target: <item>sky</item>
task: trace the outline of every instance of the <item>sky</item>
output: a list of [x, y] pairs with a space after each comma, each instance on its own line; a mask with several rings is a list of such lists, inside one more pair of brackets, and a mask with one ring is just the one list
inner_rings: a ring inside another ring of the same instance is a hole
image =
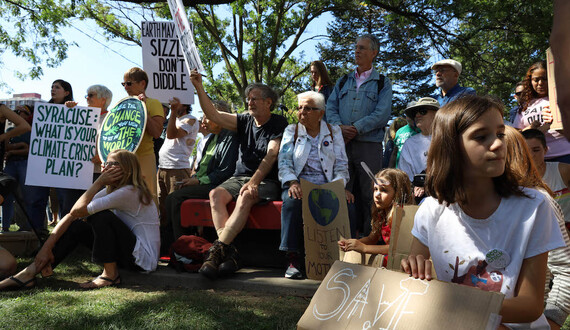
[[[78, 46], [70, 46], [67, 57], [58, 68], [43, 67], [44, 75], [38, 80], [29, 79], [22, 81], [13, 74], [16, 70], [28, 72], [30, 65], [27, 61], [16, 57], [7, 52], [2, 55], [4, 64], [0, 67], [0, 80], [8, 84], [11, 90], [0, 89], [0, 99], [11, 98], [12, 94], [27, 93], [40, 93], [43, 100], [49, 100], [52, 81], [62, 79], [71, 83], [75, 100], [81, 106], [86, 106], [85, 94], [88, 87], [95, 84], [103, 84], [113, 92], [113, 105], [127, 95], [120, 83], [123, 81], [123, 73], [132, 67], [137, 66], [142, 67], [142, 48], [136, 45], [131, 46], [114, 41], [106, 41], [97, 26], [93, 22], [75, 21], [73, 27], [66, 28], [62, 33], [68, 42], [76, 42]], [[324, 15], [320, 18], [312, 22], [307, 29], [308, 36], [323, 32], [322, 27], [332, 20], [332, 15]], [[318, 59], [316, 48], [317, 41], [312, 40], [303, 44], [300, 50], [305, 52], [305, 58], [309, 61]]]

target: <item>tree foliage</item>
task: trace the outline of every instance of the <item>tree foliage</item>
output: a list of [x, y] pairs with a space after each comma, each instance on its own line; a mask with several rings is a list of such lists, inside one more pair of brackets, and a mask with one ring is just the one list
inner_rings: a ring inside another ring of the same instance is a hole
[[[420, 96], [425, 96], [430, 91], [424, 89], [423, 81], [432, 78], [428, 68], [437, 60], [444, 58], [453, 58], [460, 61], [464, 68], [460, 78], [462, 84], [476, 89], [479, 94], [490, 94], [500, 97], [507, 105], [512, 99], [511, 94], [517, 81], [521, 80], [532, 62], [544, 58], [552, 21], [552, 2], [545, 0], [528, 1], [506, 0], [451, 1], [446, 0], [369, 0], [364, 2], [350, 1], [341, 3], [344, 9], [335, 13], [335, 21], [329, 29], [331, 43], [321, 45], [323, 59], [341, 50], [337, 44], [349, 45], [353, 42], [355, 33], [371, 32], [381, 37], [386, 53], [379, 55], [378, 64], [396, 83], [397, 108], [402, 107], [405, 102]], [[350, 24], [343, 26], [351, 17], [356, 19], [356, 30], [351, 33]], [[336, 66], [345, 66], [349, 59]], [[344, 33], [336, 33], [340, 27]], [[413, 83], [408, 83], [406, 77]]]

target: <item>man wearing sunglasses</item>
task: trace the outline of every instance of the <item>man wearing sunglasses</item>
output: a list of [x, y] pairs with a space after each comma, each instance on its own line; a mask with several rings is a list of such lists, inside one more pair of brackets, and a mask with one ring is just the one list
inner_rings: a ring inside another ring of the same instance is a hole
[[144, 179], [156, 203], [157, 200], [156, 159], [154, 153], [154, 147], [153, 138], [158, 138], [162, 134], [164, 119], [164, 112], [161, 104], [158, 100], [146, 97], [145, 92], [149, 81], [148, 76], [145, 71], [137, 67], [133, 67], [124, 74], [124, 81], [121, 83], [129, 96], [138, 97], [141, 101], [145, 102], [147, 114], [147, 119], [146, 128], [141, 142], [135, 153], [139, 161]]
[[[417, 134], [407, 139], [403, 146], [400, 157], [399, 168], [408, 174], [410, 181], [414, 182], [414, 176], [422, 173], [427, 168], [427, 154], [431, 141], [432, 125], [436, 112], [439, 108], [439, 104], [434, 98], [428, 97], [424, 97], [415, 102], [410, 102], [405, 110], [405, 114], [413, 120], [420, 131], [420, 134]], [[424, 195], [423, 187], [420, 187], [419, 184], [414, 184], [414, 193], [415, 197], [420, 197]]]
[[441, 89], [433, 96], [439, 103], [442, 106], [464, 95], [470, 94], [475, 95], [476, 93], [474, 89], [469, 87], [463, 87], [458, 83], [458, 79], [462, 71], [462, 66], [460, 62], [450, 59], [447, 59], [436, 62], [431, 68], [435, 77], [435, 85]]

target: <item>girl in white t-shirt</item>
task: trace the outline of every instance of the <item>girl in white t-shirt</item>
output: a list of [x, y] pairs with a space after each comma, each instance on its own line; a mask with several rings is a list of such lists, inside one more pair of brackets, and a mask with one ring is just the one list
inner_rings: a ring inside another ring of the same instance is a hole
[[90, 281], [81, 284], [81, 288], [92, 289], [121, 283], [119, 267], [148, 272], [156, 269], [160, 242], [158, 212], [149, 190], [143, 178], [138, 160], [134, 153], [124, 150], [116, 150], [109, 153], [101, 175], [85, 193], [80, 197], [71, 210], [57, 225], [36, 256], [34, 262], [19, 273], [0, 282], [0, 290], [8, 288], [29, 288], [36, 284], [35, 275], [41, 272], [45, 276], [52, 275], [52, 268], [56, 266], [79, 244], [92, 248], [92, 260], [103, 264], [103, 271], [101, 275]]
[[544, 305], [544, 286], [548, 251], [564, 245], [552, 206], [543, 194], [537, 190], [519, 187], [515, 177], [506, 160], [506, 147], [504, 142], [503, 105], [489, 97], [465, 96], [441, 108], [435, 116], [432, 143], [428, 153], [426, 191], [429, 195], [419, 208], [412, 231], [414, 238], [409, 258], [402, 261], [402, 269], [416, 278], [431, 280], [431, 257], [439, 280], [477, 287], [487, 291], [497, 291], [506, 295], [500, 312], [503, 322], [514, 328], [530, 328], [530, 322], [535, 326], [548, 328], [548, 324], [542, 313]]

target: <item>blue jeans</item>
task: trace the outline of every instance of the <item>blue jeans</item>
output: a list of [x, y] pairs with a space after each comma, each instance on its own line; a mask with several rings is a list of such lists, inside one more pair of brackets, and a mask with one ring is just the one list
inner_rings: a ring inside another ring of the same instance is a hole
[[[283, 201], [281, 213], [281, 244], [278, 250], [292, 252], [302, 252], [304, 248], [303, 218], [302, 217], [302, 200], [289, 197], [288, 192], [288, 188], [285, 188], [282, 193], [282, 201]], [[348, 213], [350, 222], [351, 234], [352, 238], [354, 238], [356, 234], [356, 224], [355, 220], [356, 214], [355, 203], [347, 203]]]
[[[23, 206], [29, 218], [31, 225], [37, 229], [45, 229], [45, 206], [48, 199], [49, 187], [31, 186], [25, 185], [27, 165], [27, 160], [20, 160], [18, 161], [7, 161], [5, 168], [5, 172], [15, 178], [19, 183], [19, 189], [21, 189], [23, 198]], [[10, 222], [13, 216], [14, 210], [13, 205], [14, 197], [11, 193], [5, 200], [3, 206], [2, 227], [6, 230], [10, 227]], [[25, 230], [30, 228], [21, 228]]]

